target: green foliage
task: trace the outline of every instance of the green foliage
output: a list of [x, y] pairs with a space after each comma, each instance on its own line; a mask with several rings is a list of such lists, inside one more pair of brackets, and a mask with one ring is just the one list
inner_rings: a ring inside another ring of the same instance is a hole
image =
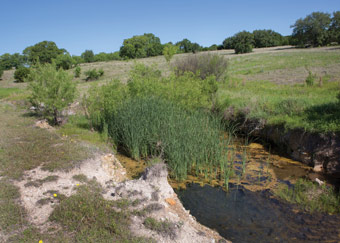
[[128, 83], [129, 93], [131, 97], [139, 97], [156, 96], [163, 97], [176, 103], [179, 104], [187, 109], [204, 108], [208, 108], [212, 107], [217, 89], [217, 85], [216, 78], [212, 75], [203, 79], [191, 72], [184, 72], [179, 75], [172, 74], [167, 77], [162, 77], [161, 72], [153, 67], [148, 67], [142, 64], [136, 64], [131, 73]]
[[123, 58], [141, 58], [160, 55], [162, 54], [163, 47], [162, 46], [159, 38], [150, 33], [147, 34], [136, 36], [131, 37], [133, 38], [126, 39], [124, 40], [123, 45], [120, 49], [120, 56]]
[[311, 212], [323, 212], [333, 214], [340, 213], [340, 198], [338, 194], [330, 187], [326, 185], [320, 186], [310, 181], [300, 179], [295, 183], [293, 188], [290, 188], [286, 185], [280, 188], [276, 191], [276, 195], [285, 200], [289, 202], [297, 204], [304, 209]]
[[310, 71], [308, 71], [308, 75], [305, 81], [306, 85], [309, 86], [313, 86], [317, 77], [317, 76]]
[[254, 40], [254, 47], [259, 48], [268, 47], [272, 47], [282, 45], [284, 44], [284, 39], [282, 35], [272, 30], [255, 30], [254, 32], [253, 30]]
[[14, 73], [14, 77], [17, 82], [24, 82], [26, 78], [27, 78], [30, 73], [30, 68], [24, 67], [19, 67]]
[[[24, 62], [24, 57], [18, 53], [15, 53], [12, 55], [8, 53], [6, 53], [0, 56], [0, 69], [7, 70], [14, 68], [19, 68], [17, 67], [23, 66]], [[0, 76], [1, 78], [1, 74]]]
[[65, 54], [58, 55], [54, 61], [55, 61], [56, 67], [57, 69], [61, 68], [65, 70], [71, 69], [75, 63], [73, 58], [72, 58], [70, 54], [67, 53]]
[[337, 42], [339, 45], [340, 41], [340, 11], [337, 11], [333, 13], [333, 17], [331, 21], [331, 24], [329, 29], [330, 35], [330, 42]]
[[94, 85], [88, 90], [88, 95], [84, 95], [83, 99], [82, 104], [85, 110], [86, 117], [90, 122], [90, 126], [100, 131], [104, 131], [105, 125], [106, 127], [106, 122], [111, 114], [115, 113], [117, 108], [128, 96], [127, 86], [123, 85], [119, 80], [114, 80], [104, 85], [100, 86]]
[[84, 61], [85, 62], [89, 63], [94, 62], [95, 58], [94, 60], [94, 54], [92, 50], [85, 50], [81, 55], [81, 57]]
[[72, 55], [72, 57], [74, 65], [77, 65], [85, 62], [83, 58], [80, 56], [78, 56]]
[[235, 47], [234, 45], [235, 53], [238, 54], [247, 53], [252, 52], [252, 50], [254, 43], [254, 37], [252, 33], [245, 31], [235, 34], [234, 39]]
[[322, 46], [327, 44], [329, 40], [329, 34], [328, 29], [330, 25], [331, 21], [330, 14], [326, 13], [318, 12], [314, 12], [302, 19], [298, 19], [295, 24], [291, 26], [293, 28], [293, 32], [292, 36], [296, 43], [300, 46], [304, 46], [308, 45], [315, 46]]
[[80, 66], [76, 66], [75, 71], [74, 69], [74, 74], [75, 78], [79, 78], [81, 74], [81, 67]]
[[1, 79], [4, 71], [1, 66], [0, 68], [0, 79]]
[[27, 58], [28, 62], [32, 64], [36, 64], [37, 62], [44, 63], [51, 63], [53, 58], [54, 59], [59, 55], [66, 53], [66, 49], [59, 49], [56, 44], [52, 41], [43, 41], [31, 46], [27, 47], [23, 52], [24, 56]]
[[163, 49], [163, 53], [164, 57], [169, 64], [170, 62], [170, 61], [175, 54], [177, 53], [178, 47], [171, 44], [166, 44]]
[[181, 41], [176, 43], [176, 47], [177, 45], [180, 51], [181, 52], [188, 53], [193, 52], [191, 53], [195, 53], [201, 50], [201, 46], [197, 43], [193, 43], [189, 40], [188, 39], [184, 39]]
[[226, 38], [223, 42], [223, 49], [234, 49], [235, 47], [235, 37], [230, 37]]
[[97, 69], [91, 69], [87, 71], [86, 70], [85, 74], [87, 77], [86, 76], [86, 81], [95, 80], [96, 80], [100, 77], [103, 76], [104, 72], [102, 69], [99, 69], [97, 72]]
[[225, 77], [227, 69], [228, 64], [226, 59], [222, 55], [214, 54], [203, 54], [199, 55], [189, 55], [178, 60], [174, 63], [175, 71], [177, 75], [181, 75], [186, 72], [191, 72], [198, 75], [200, 78], [205, 79], [210, 76], [214, 75], [217, 80], [221, 81]]
[[61, 69], [57, 70], [55, 64], [46, 64], [42, 65], [38, 64], [36, 68], [32, 69], [28, 77], [29, 80], [33, 80], [31, 81], [28, 87], [31, 92], [31, 95], [29, 99], [32, 105], [36, 107], [38, 112], [41, 112], [43, 116], [51, 120], [55, 124], [59, 124], [59, 119], [61, 115], [61, 111], [65, 108], [71, 103], [72, 103], [75, 96], [76, 88], [74, 83], [72, 83], [72, 77], [66, 72]]
[[110, 53], [106, 53], [102, 52], [97, 54], [94, 56], [94, 62], [104, 62], [114, 60], [121, 60], [121, 58], [119, 54], [119, 52]]
[[223, 142], [221, 139], [221, 128], [220, 121], [202, 113], [193, 111], [189, 112], [175, 104], [158, 98], [147, 97], [141, 98], [136, 97], [126, 100], [118, 108], [116, 112], [112, 113], [107, 121], [109, 134], [114, 140], [116, 144], [122, 148], [133, 158], [137, 159], [149, 156], [162, 158], [166, 161], [172, 172], [172, 175], [179, 179], [184, 179], [194, 166], [199, 171], [211, 165], [218, 165], [223, 158]]

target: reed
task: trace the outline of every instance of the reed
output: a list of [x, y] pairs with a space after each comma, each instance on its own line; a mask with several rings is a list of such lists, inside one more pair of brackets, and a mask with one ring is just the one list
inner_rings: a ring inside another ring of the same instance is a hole
[[159, 98], [151, 97], [146, 98], [138, 97], [127, 100], [113, 112], [108, 120], [108, 133], [113, 139], [117, 146], [123, 149], [133, 158], [138, 160], [142, 158], [153, 157], [161, 157], [168, 165], [171, 171], [171, 175], [180, 180], [185, 179], [188, 173], [192, 171], [199, 173], [203, 171], [206, 178], [215, 175], [214, 168], [221, 167], [221, 163], [226, 163], [224, 159], [224, 147], [226, 143], [222, 133], [222, 126], [219, 119], [203, 112], [195, 111], [188, 111], [171, 102], [163, 100]]

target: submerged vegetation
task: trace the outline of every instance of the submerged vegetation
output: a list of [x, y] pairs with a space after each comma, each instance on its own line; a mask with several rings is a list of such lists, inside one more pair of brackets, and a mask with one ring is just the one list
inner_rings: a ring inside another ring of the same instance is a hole
[[321, 186], [310, 181], [302, 179], [300, 179], [291, 187], [286, 185], [282, 185], [279, 189], [276, 190], [275, 194], [279, 197], [289, 202], [297, 204], [304, 209], [310, 212], [325, 212], [331, 214], [340, 213], [340, 207], [339, 209], [340, 201], [340, 197], [338, 193], [334, 191], [334, 189], [330, 187], [325, 184]]

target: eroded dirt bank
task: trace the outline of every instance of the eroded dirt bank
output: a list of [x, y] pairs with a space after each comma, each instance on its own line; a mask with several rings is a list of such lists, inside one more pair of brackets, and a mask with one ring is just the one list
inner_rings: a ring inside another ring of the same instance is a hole
[[242, 133], [249, 134], [254, 137], [260, 138], [275, 145], [279, 150], [295, 160], [302, 162], [307, 165], [313, 167], [316, 172], [322, 172], [333, 177], [340, 178], [340, 134], [335, 132], [323, 133], [317, 133], [307, 132], [302, 129], [286, 129], [282, 126], [278, 125], [268, 125], [264, 122], [259, 120], [247, 120], [242, 123], [240, 130]]

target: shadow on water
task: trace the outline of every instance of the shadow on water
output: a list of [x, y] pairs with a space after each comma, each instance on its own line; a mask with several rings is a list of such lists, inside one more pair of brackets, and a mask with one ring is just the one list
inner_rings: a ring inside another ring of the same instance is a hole
[[299, 212], [291, 205], [272, 198], [269, 190], [254, 192], [248, 190], [240, 186], [230, 184], [230, 189], [227, 194], [221, 187], [213, 187], [206, 185], [202, 187], [197, 184], [189, 184], [186, 190], [180, 190], [176, 191], [185, 208], [201, 223], [218, 231], [223, 237], [234, 242], [336, 242], [340, 242], [340, 230], [338, 226], [340, 220], [339, 216], [318, 213], [310, 214], [303, 212]]

